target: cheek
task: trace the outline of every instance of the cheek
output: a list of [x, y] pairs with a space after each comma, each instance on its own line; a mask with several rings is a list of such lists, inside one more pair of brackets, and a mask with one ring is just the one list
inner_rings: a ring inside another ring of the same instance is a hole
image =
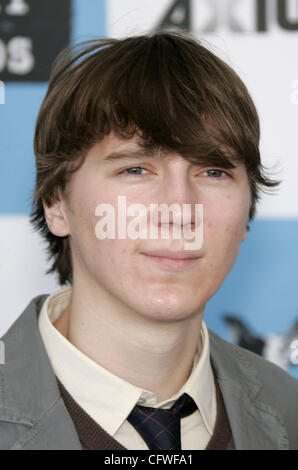
[[102, 215], [96, 215], [96, 209], [98, 209], [100, 205], [107, 205], [113, 207], [115, 212], [115, 216], [113, 219], [117, 222], [117, 195], [111, 194], [107, 191], [101, 191], [99, 194], [98, 187], [93, 188], [90, 184], [88, 192], [86, 190], [86, 185], [83, 191], [78, 191], [77, 197], [72, 202], [72, 207], [75, 208], [72, 212], [71, 216], [72, 222], [72, 229], [77, 232], [78, 227], [81, 234], [86, 234], [94, 242], [99, 241], [96, 235], [96, 224], [103, 218], [107, 220], [108, 212], [102, 212]]
[[133, 290], [137, 287], [136, 270], [137, 266], [135, 263], [133, 250], [126, 240], [96, 240], [96, 247], [92, 246], [88, 253], [85, 250], [83, 254], [85, 267], [89, 274], [96, 282], [107, 290], [121, 296], [121, 293], [129, 294], [129, 291]]
[[213, 246], [227, 255], [237, 253], [245, 231], [248, 222], [249, 198], [240, 200], [233, 195], [227, 195], [216, 205], [214, 205], [205, 211], [204, 216], [204, 241], [211, 249]]

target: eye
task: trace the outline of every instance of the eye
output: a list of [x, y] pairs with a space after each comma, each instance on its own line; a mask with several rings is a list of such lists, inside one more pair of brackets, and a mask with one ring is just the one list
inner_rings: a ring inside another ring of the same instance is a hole
[[228, 173], [222, 170], [218, 169], [209, 169], [211, 170], [207, 170], [203, 173], [207, 173], [207, 176], [214, 178], [220, 178], [224, 175], [227, 176], [231, 176]]
[[[122, 174], [130, 176], [138, 176], [138, 175], [142, 176], [140, 172], [139, 171], [139, 170], [143, 171], [142, 170], [148, 171], [145, 168], [141, 167], [131, 167], [129, 168], [124, 170], [119, 173], [120, 174]], [[135, 171], [136, 170], [138, 171]]]

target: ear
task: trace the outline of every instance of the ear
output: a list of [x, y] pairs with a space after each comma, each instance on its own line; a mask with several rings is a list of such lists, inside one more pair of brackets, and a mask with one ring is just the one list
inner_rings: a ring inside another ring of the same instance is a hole
[[70, 234], [68, 221], [65, 214], [64, 203], [62, 199], [60, 199], [49, 207], [43, 200], [43, 205], [46, 219], [49, 230], [55, 235], [61, 237], [66, 236]]

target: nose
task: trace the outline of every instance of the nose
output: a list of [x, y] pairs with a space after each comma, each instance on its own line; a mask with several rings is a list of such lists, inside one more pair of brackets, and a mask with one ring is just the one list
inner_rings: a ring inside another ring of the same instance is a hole
[[[190, 166], [189, 162], [181, 157], [170, 162], [165, 172], [159, 196], [159, 205], [166, 204], [167, 207], [176, 207], [175, 211], [178, 216], [180, 215], [181, 224], [185, 225], [189, 224], [194, 225], [196, 216], [195, 210], [196, 204], [201, 204], [199, 189], [198, 185], [196, 184], [191, 175]], [[169, 223], [175, 223], [173, 211], [169, 211]], [[159, 215], [159, 220], [161, 223], [161, 218]]]

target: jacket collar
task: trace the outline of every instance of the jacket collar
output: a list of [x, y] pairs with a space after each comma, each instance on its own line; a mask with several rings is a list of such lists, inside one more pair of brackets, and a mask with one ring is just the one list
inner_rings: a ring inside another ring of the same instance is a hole
[[[219, 384], [223, 397], [233, 436], [236, 449], [244, 449], [253, 450], [258, 449], [267, 450], [271, 449], [280, 450], [289, 450], [289, 441], [287, 431], [282, 417], [278, 411], [266, 402], [266, 397], [264, 398], [262, 381], [259, 378], [261, 372], [256, 369], [250, 357], [254, 355], [237, 346], [224, 340], [209, 329], [210, 339], [210, 357], [216, 379]], [[268, 389], [265, 394], [271, 393]]]
[[41, 295], [32, 299], [21, 315], [17, 319], [2, 338], [5, 348], [5, 364], [0, 366], [0, 420], [11, 422], [17, 424], [17, 428], [23, 431], [20, 438], [15, 443], [11, 449], [82, 449], [72, 421], [60, 395], [55, 375], [46, 352], [38, 327], [38, 317], [43, 303], [49, 295]]
[[[55, 375], [46, 352], [38, 327], [38, 317], [43, 303], [49, 295], [41, 295], [34, 298], [2, 338], [5, 346], [5, 364], [0, 366], [0, 420], [15, 423], [27, 430], [14, 445], [13, 449], [53, 449], [82, 449], [72, 421], [61, 397]], [[230, 424], [236, 449], [288, 449], [289, 444], [286, 435], [286, 431], [279, 414], [271, 407], [259, 401], [258, 397], [261, 390], [261, 384], [255, 368], [242, 349], [225, 341], [209, 329], [211, 363], [222, 394]]]

